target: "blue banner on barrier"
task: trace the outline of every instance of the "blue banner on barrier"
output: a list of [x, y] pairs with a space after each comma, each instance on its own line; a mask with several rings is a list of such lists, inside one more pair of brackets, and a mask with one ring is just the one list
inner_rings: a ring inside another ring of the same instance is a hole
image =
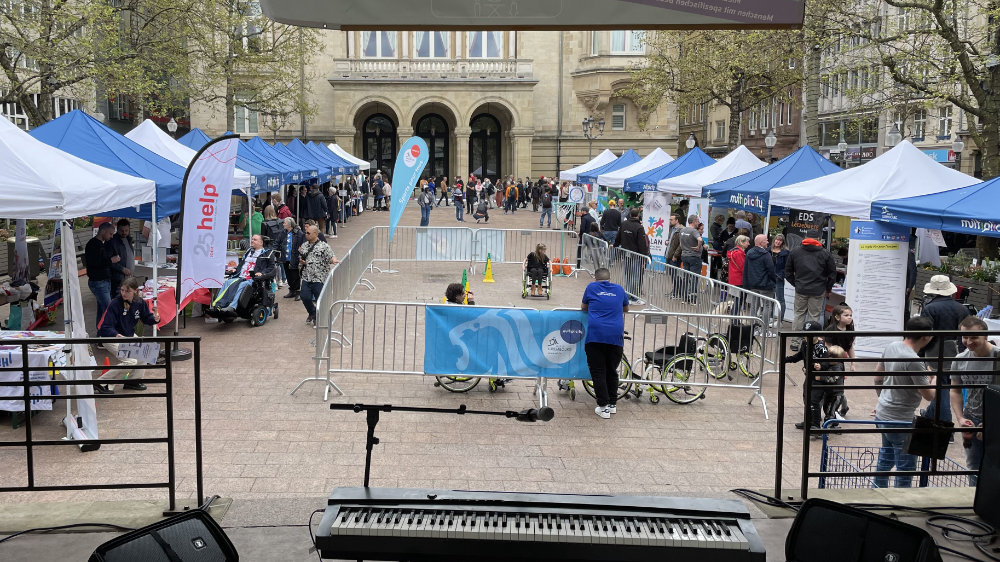
[[587, 379], [589, 375], [584, 349], [586, 315], [581, 311], [562, 311], [519, 309], [499, 309], [450, 305], [426, 306], [424, 365], [425, 373], [435, 375], [468, 375], [502, 377], [509, 376]]

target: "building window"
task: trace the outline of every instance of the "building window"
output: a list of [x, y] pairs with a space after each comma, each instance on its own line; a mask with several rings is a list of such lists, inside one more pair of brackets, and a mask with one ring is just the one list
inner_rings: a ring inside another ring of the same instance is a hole
[[449, 33], [445, 32], [435, 32], [424, 31], [420, 32], [416, 32], [414, 37], [415, 55], [418, 58], [445, 58], [449, 56]]
[[249, 2], [241, 2], [236, 5], [243, 19], [237, 26], [237, 32], [240, 39], [243, 50], [247, 52], [258, 53], [262, 50], [262, 12], [258, 1], [251, 1]]
[[364, 31], [362, 34], [362, 56], [373, 58], [395, 58], [397, 51], [396, 47], [397, 43], [396, 32], [376, 31]]
[[467, 40], [468, 42], [468, 54], [469, 58], [501, 58], [503, 55], [503, 39], [504, 33], [500, 31], [489, 32], [481, 31], [479, 32], [468, 32]]
[[[234, 127], [236, 133], [245, 134], [258, 134], [258, 112], [247, 108], [241, 104], [234, 107], [235, 112]], [[239, 103], [241, 101], [237, 98], [236, 102]]]
[[785, 123], [784, 119], [785, 113], [785, 102], [780, 102], [778, 106], [778, 125], [784, 125]]
[[10, 102], [0, 103], [0, 115], [2, 115], [8, 119], [18, 127], [24, 130], [29, 130], [27, 114], [22, 111], [20, 103], [13, 101]]
[[611, 52], [614, 54], [640, 54], [644, 53], [644, 31], [611, 31]]
[[717, 120], [715, 123], [715, 141], [719, 142], [724, 141], [726, 134], [726, 124], [725, 120]]
[[599, 38], [598, 31], [592, 31], [591, 36], [591, 46], [590, 55], [595, 56], [599, 54], [598, 48], [599, 44]]
[[905, 122], [902, 112], [894, 111], [892, 115], [892, 123], [900, 134], [905, 136], [904, 130], [904, 126]]
[[939, 107], [938, 126], [938, 140], [946, 140], [950, 138], [952, 125], [952, 106], [945, 106], [940, 108]]
[[613, 130], [621, 131], [626, 129], [625, 122], [626, 124], [625, 116], [625, 104], [612, 104], [612, 117], [611, 122]]
[[792, 117], [793, 119], [793, 109], [794, 105], [790, 100], [786, 104], [786, 110], [787, 114], [786, 119], [786, 125], [793, 125]]
[[914, 115], [913, 138], [914, 141], [922, 141], [925, 136], [927, 114], [926, 110], [917, 110]]

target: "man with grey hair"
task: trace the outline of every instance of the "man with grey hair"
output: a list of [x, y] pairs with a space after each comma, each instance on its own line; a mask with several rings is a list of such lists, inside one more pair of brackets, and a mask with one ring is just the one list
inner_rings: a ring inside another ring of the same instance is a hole
[[735, 227], [737, 231], [744, 229], [749, 233], [748, 236], [752, 239], [754, 239], [753, 228], [752, 224], [747, 220], [747, 213], [742, 210], [738, 210], [735, 216], [736, 218]]
[[[758, 234], [754, 239], [754, 246], [747, 251], [745, 259], [743, 278], [743, 287], [767, 298], [774, 298], [777, 278], [774, 261], [768, 248], [768, 237], [763, 234]], [[772, 311], [770, 306], [764, 306], [763, 311], [759, 309], [751, 312], [762, 312], [761, 318], [766, 322], [770, 321]]]
[[[702, 254], [704, 243], [701, 234], [698, 229], [701, 220], [697, 214], [690, 214], [687, 219], [687, 226], [682, 228], [678, 232], [677, 237], [680, 249], [682, 268], [695, 275], [700, 275], [702, 270]], [[691, 303], [696, 299], [697, 281], [692, 275], [684, 275], [685, 282], [682, 291], [682, 297]]]
[[623, 354], [624, 338], [624, 313], [629, 311], [629, 299], [623, 287], [610, 281], [610, 271], [606, 268], [598, 268], [595, 272], [595, 281], [588, 285], [582, 297], [581, 310], [587, 311], [588, 321], [585, 343], [585, 351], [597, 402], [595, 413], [603, 419], [609, 419], [616, 411], [616, 404], [618, 385], [618, 368]]

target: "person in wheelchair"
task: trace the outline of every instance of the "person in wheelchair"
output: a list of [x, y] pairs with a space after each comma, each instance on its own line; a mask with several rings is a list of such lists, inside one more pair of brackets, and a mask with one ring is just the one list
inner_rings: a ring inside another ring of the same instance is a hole
[[473, 216], [477, 223], [481, 220], [484, 220], [487, 224], [489, 220], [488, 209], [488, 204], [486, 199], [480, 200], [475, 209]]
[[538, 244], [534, 252], [529, 253], [526, 259], [525, 271], [530, 281], [531, 296], [545, 296], [543, 285], [549, 278], [549, 258], [546, 253], [547, 247], [543, 244]]
[[212, 306], [209, 312], [220, 313], [235, 313], [242, 293], [251, 287], [254, 282], [268, 283], [274, 278], [276, 271], [275, 254], [273, 250], [265, 248], [262, 235], [254, 235], [251, 240], [251, 247], [246, 251], [235, 269], [227, 269], [226, 274], [231, 277], [225, 282]]

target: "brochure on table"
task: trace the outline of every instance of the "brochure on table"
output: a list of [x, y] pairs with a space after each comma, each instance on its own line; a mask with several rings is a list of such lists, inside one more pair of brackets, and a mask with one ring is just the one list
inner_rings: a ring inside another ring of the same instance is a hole
[[[847, 278], [847, 301], [852, 307], [856, 331], [898, 331], [903, 329], [903, 311], [905, 296], [906, 268], [908, 253], [909, 227], [864, 220], [851, 220]], [[879, 357], [889, 343], [899, 338], [857, 337], [855, 344], [855, 354], [859, 357]]]

